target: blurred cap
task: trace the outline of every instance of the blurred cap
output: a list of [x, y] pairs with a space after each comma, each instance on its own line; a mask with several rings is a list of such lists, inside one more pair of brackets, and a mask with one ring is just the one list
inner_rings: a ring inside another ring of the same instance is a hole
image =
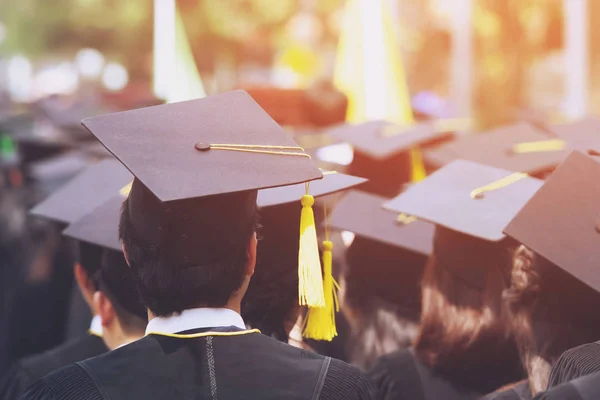
[[121, 208], [125, 197], [120, 195], [117, 195], [69, 225], [63, 232], [65, 236], [70, 237], [82, 242], [121, 252], [122, 249], [118, 231]]
[[600, 244], [600, 163], [580, 152], [574, 151], [568, 157], [555, 171], [548, 180], [506, 227], [505, 233], [600, 293], [600, 274], [598, 274], [598, 264]]
[[132, 172], [139, 181], [162, 202], [181, 200], [295, 184], [321, 178], [321, 173], [308, 156], [260, 106], [245, 91], [234, 91], [206, 98], [150, 107], [85, 119], [82, 124], [113, 154]]
[[407, 126], [401, 126], [384, 121], [372, 121], [356, 125], [344, 125], [331, 129], [328, 133], [335, 138], [350, 143], [357, 151], [361, 152], [370, 157], [378, 160], [382, 160], [402, 152], [405, 152], [414, 148], [447, 139], [451, 138], [453, 134], [437, 129], [433, 123], [424, 123]]
[[[339, 192], [359, 185], [367, 181], [366, 179], [332, 171], [322, 171], [323, 179], [311, 182], [308, 186], [308, 193], [315, 198]], [[258, 192], [257, 205], [262, 208], [293, 203], [300, 204], [299, 201], [307, 191], [306, 184], [293, 185], [261, 190]]]
[[71, 223], [79, 219], [109, 199], [119, 194], [122, 190], [126, 191], [133, 178], [127, 169], [114, 159], [106, 159], [88, 168], [79, 174], [64, 186], [55, 192], [31, 210], [31, 214], [63, 223]]
[[65, 153], [59, 154], [50, 158], [34, 162], [29, 165], [28, 171], [30, 176], [37, 180], [60, 180], [73, 178], [77, 174], [89, 165], [89, 163], [85, 156], [77, 152], [72, 151]]
[[565, 147], [567, 147], [578, 150], [586, 154], [600, 154], [600, 118], [589, 116], [574, 122], [554, 125], [549, 127], [550, 131], [554, 133], [559, 138], [565, 141]]
[[426, 256], [431, 255], [434, 231], [434, 225], [403, 214], [396, 213], [383, 209], [382, 205], [387, 199], [379, 196], [358, 191], [350, 191], [337, 204], [331, 215], [329, 222], [332, 228], [353, 232], [357, 235], [392, 246], [402, 248]]
[[555, 146], [556, 141], [547, 142], [550, 138], [530, 125], [523, 123], [507, 126], [478, 134], [472, 134], [460, 137], [435, 149], [429, 150], [424, 153], [424, 159], [427, 164], [437, 168], [441, 167], [457, 159], [464, 159], [515, 172], [521, 172], [533, 175], [553, 170], [566, 156], [569, 151], [562, 146]]
[[521, 208], [542, 185], [543, 181], [526, 175], [464, 160], [458, 160], [437, 171], [422, 181], [410, 187], [403, 193], [382, 205], [387, 209], [399, 213], [405, 213], [460, 233], [489, 241], [501, 241], [504, 237], [503, 230]]

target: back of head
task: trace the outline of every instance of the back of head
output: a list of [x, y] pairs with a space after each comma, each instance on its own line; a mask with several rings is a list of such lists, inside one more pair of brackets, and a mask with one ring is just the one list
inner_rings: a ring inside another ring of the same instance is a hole
[[299, 234], [297, 227], [299, 223], [298, 203], [279, 205], [262, 209], [260, 214], [261, 226], [259, 230], [259, 240], [255, 272], [242, 303], [242, 315], [247, 324], [253, 328], [260, 329], [263, 334], [274, 337], [281, 341], [287, 342], [289, 329], [291, 329], [297, 318], [299, 309], [298, 302], [298, 268]]
[[97, 288], [105, 294], [110, 300], [123, 329], [128, 333], [133, 334], [139, 334], [144, 332], [147, 322], [147, 314], [146, 309], [141, 301], [133, 278], [133, 274], [122, 253], [114, 250], [104, 249], [101, 259], [101, 267], [97, 272], [94, 278]]
[[241, 286], [245, 275], [244, 269], [247, 261], [247, 246], [256, 228], [257, 219], [256, 206], [256, 191], [242, 192], [163, 203], [147, 188], [135, 179], [128, 199], [124, 202], [119, 227], [119, 235], [124, 245], [129, 262], [135, 275], [142, 300], [157, 317], [180, 313], [186, 309], [201, 307], [222, 307]]
[[393, 246], [359, 236], [357, 236], [346, 253], [346, 266], [343, 282], [343, 312], [350, 322], [352, 335], [348, 344], [348, 349], [352, 363], [364, 369], [369, 369], [378, 357], [391, 352], [409, 347], [416, 336], [420, 314], [420, 283], [426, 258], [421, 255]]
[[92, 278], [96, 272], [100, 269], [101, 265], [101, 261], [103, 252], [103, 248], [97, 245], [82, 241], [78, 241], [78, 247], [77, 262], [81, 265], [88, 275], [89, 278]]
[[522, 245], [516, 253], [512, 274], [511, 286], [504, 294], [513, 318], [515, 332], [525, 365], [529, 372], [530, 384], [534, 391], [544, 390], [548, 379], [550, 365], [555, 362], [562, 353], [570, 348], [598, 340], [600, 336], [600, 316], [597, 311], [600, 307], [600, 294], [565, 271]]
[[460, 386], [479, 393], [488, 393], [507, 383], [517, 381], [521, 376], [516, 345], [511, 335], [502, 305], [502, 292], [507, 286], [512, 256], [513, 242], [506, 239], [500, 242], [490, 242], [436, 226], [434, 251], [427, 264], [422, 284], [423, 297], [421, 326], [415, 345], [418, 357], [427, 365]]

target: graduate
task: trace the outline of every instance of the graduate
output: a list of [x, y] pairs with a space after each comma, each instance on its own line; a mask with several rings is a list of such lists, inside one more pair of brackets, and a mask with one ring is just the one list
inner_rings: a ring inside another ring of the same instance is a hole
[[93, 308], [97, 313], [96, 317], [100, 322], [102, 333], [102, 339], [108, 349], [112, 350], [123, 346], [143, 337], [147, 323], [147, 311], [140, 299], [136, 284], [133, 279], [133, 272], [125, 260], [118, 234], [118, 224], [123, 199], [123, 195], [118, 195], [71, 225], [64, 231], [65, 235], [83, 243], [93, 244], [101, 249], [100, 268], [91, 278], [95, 289], [92, 299]]
[[[506, 234], [522, 244], [515, 257], [510, 288], [505, 292], [505, 298], [510, 311], [523, 362], [529, 379], [517, 387], [487, 398], [492, 399], [528, 399], [545, 390], [550, 380], [551, 368], [564, 351], [600, 339], [600, 318], [597, 311], [600, 306], [600, 283], [597, 272], [598, 249], [600, 249], [600, 227], [598, 219], [598, 209], [600, 202], [600, 164], [590, 157], [574, 150], [556, 170], [541, 189], [530, 200], [505, 229]], [[580, 372], [561, 362], [556, 371], [554, 381], [562, 374], [572, 377], [585, 370], [585, 365]], [[585, 363], [588, 357], [575, 350], [575, 355], [579, 353], [581, 362]]]
[[369, 373], [383, 399], [408, 398], [418, 400], [442, 399], [450, 400], [475, 399], [522, 377], [516, 343], [510, 332], [509, 322], [502, 306], [502, 291], [508, 286], [512, 256], [516, 243], [504, 235], [502, 231], [513, 217], [542, 184], [540, 180], [508, 171], [464, 160], [457, 160], [436, 172], [397, 197], [384, 204], [385, 208], [410, 215], [435, 224], [432, 253], [425, 268], [422, 284], [422, 311], [420, 327], [413, 348], [381, 357]]
[[[17, 398], [21, 392], [38, 379], [49, 373], [73, 362], [78, 361], [103, 353], [108, 350], [102, 339], [103, 333], [101, 319], [97, 314], [93, 299], [96, 288], [93, 278], [101, 266], [103, 248], [93, 242], [81, 241], [76, 236], [77, 260], [73, 268], [75, 279], [85, 302], [94, 316], [87, 333], [43, 353], [27, 357], [16, 362], [0, 381], [0, 398], [4, 399]], [[133, 178], [131, 174], [115, 160], [105, 160], [88, 168], [31, 210], [31, 214], [62, 224], [67, 224], [76, 222], [104, 201], [119, 194], [119, 190], [128, 184]]]
[[[302, 321], [298, 320], [302, 310], [298, 303], [298, 265], [300, 209], [298, 202], [307, 189], [304, 184], [259, 190], [257, 201], [260, 217], [259, 239], [256, 268], [245, 297], [242, 303], [242, 316], [249, 327], [257, 328], [264, 334], [286, 343], [292, 343], [303, 346], [301, 335], [290, 342], [290, 331], [299, 322], [301, 332]], [[309, 191], [314, 198], [323, 202], [333, 208], [332, 195], [363, 183], [367, 180], [333, 171], [323, 171], [323, 179], [310, 182]], [[324, 215], [315, 215], [315, 221], [323, 221]], [[315, 224], [318, 232], [318, 223]]]
[[431, 253], [434, 229], [434, 224], [406, 217], [382, 208], [386, 198], [356, 190], [348, 193], [338, 202], [331, 216], [331, 228], [344, 231], [342, 235], [355, 234], [345, 256], [346, 264], [340, 281], [341, 293], [341, 308], [351, 327], [351, 336], [347, 343], [350, 362], [367, 371], [379, 357], [397, 350], [410, 347], [417, 334], [421, 310], [421, 298], [420, 285], [426, 260]]
[[[370, 399], [368, 381], [357, 369], [342, 362], [294, 348], [253, 330], [247, 330], [240, 314], [241, 302], [254, 272], [257, 254], [257, 190], [300, 183], [322, 178], [321, 173], [302, 149], [242, 90], [201, 99], [86, 119], [84, 124], [135, 176], [131, 191], [123, 206], [119, 229], [125, 256], [137, 282], [141, 298], [148, 309], [149, 322], [143, 339], [105, 354], [62, 369], [45, 377], [27, 391], [22, 398], [184, 399], [191, 398], [230, 399], [244, 398], [267, 399]], [[309, 222], [311, 196], [305, 194], [303, 201], [300, 267], [302, 275], [300, 296], [314, 306], [324, 304], [320, 268], [309, 261], [319, 258], [313, 227]]]

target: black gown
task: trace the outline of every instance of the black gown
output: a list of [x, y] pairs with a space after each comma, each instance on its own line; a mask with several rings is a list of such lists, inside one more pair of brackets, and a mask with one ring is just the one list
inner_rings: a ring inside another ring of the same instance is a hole
[[14, 363], [8, 372], [4, 375], [0, 381], [0, 399], [7, 400], [18, 399], [21, 394], [32, 384], [44, 376], [67, 365], [104, 353], [108, 350], [101, 338], [93, 334], [89, 334], [84, 337], [72, 340], [55, 348], [42, 353], [24, 358]]
[[382, 400], [468, 400], [480, 398], [484, 393], [476, 392], [471, 389], [463, 387], [441, 375], [420, 361], [415, 355], [412, 349], [405, 349], [380, 357], [368, 374], [370, 381], [377, 393], [378, 398]]
[[600, 371], [600, 342], [595, 342], [586, 344], [567, 350], [561, 355], [553, 366], [549, 377], [548, 388], [552, 388], [566, 382], [571, 381], [577, 378], [595, 373]]
[[595, 400], [600, 399], [600, 372], [596, 372], [596, 373], [578, 378], [574, 380], [557, 386], [546, 392], [537, 395], [533, 400]]
[[519, 383], [513, 387], [505, 390], [496, 392], [488, 395], [482, 398], [482, 400], [532, 400], [532, 395], [529, 386], [528, 381], [524, 381]]
[[242, 331], [234, 327], [209, 329], [197, 329], [175, 334], [151, 334], [135, 342], [102, 355], [68, 366], [45, 377], [27, 390], [22, 397], [23, 400], [44, 399], [87, 399], [91, 400], [110, 399], [210, 399], [215, 400], [242, 399], [342, 399], [347, 400], [371, 398], [368, 381], [358, 369], [345, 363], [289, 346], [255, 331]]

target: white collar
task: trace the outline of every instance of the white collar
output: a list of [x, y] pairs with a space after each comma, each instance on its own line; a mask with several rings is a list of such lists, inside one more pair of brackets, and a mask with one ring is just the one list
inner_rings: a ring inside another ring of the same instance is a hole
[[243, 319], [238, 313], [232, 310], [224, 308], [197, 308], [185, 310], [179, 315], [174, 315], [167, 317], [156, 317], [149, 321], [145, 330], [146, 335], [153, 333], [157, 333], [172, 334], [192, 329], [234, 326], [242, 329], [246, 329]]
[[103, 330], [101, 317], [99, 315], [95, 315], [92, 320], [90, 324], [89, 332], [94, 335], [99, 336], [101, 337], [103, 334]]

